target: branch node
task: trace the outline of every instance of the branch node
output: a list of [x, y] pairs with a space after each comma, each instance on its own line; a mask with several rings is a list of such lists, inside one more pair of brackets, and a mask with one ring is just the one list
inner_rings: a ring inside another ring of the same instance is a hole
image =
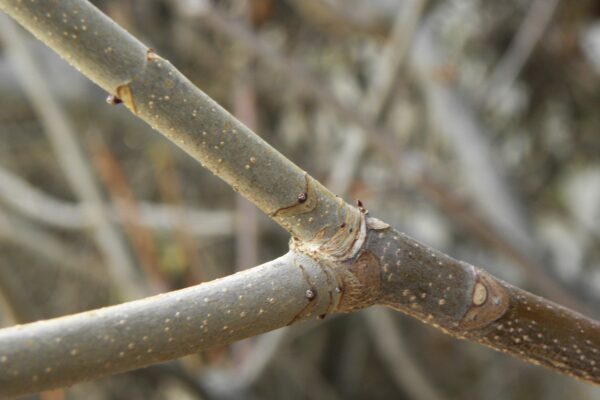
[[317, 198], [315, 191], [313, 179], [307, 174], [305, 174], [306, 189], [301, 193], [297, 197], [293, 204], [279, 209], [272, 213], [271, 214], [273, 218], [296, 216], [314, 210], [317, 204]]
[[506, 289], [494, 278], [482, 270], [476, 269], [476, 281], [473, 287], [472, 299], [472, 303], [460, 323], [460, 327], [469, 330], [482, 328], [497, 320], [507, 312], [510, 302], [510, 298]]
[[118, 87], [116, 91], [117, 93], [117, 98], [125, 104], [130, 110], [133, 114], [137, 114], [137, 108], [134, 101], [133, 95], [131, 89], [128, 84], [123, 84]]
[[366, 220], [367, 228], [374, 230], [384, 230], [390, 228], [390, 225], [376, 218], [372, 217], [367, 217]]
[[114, 95], [109, 95], [106, 99], [106, 101], [108, 104], [115, 105], [119, 104], [123, 102], [120, 98]]
[[146, 60], [149, 61], [155, 60], [161, 58], [155, 53], [154, 49], [150, 48], [148, 48], [146, 52]]

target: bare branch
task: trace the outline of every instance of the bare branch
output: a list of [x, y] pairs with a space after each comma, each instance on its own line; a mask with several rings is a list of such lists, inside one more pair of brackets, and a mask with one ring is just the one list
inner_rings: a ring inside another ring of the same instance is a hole
[[[85, 205], [71, 203], [54, 197], [34, 187], [18, 176], [0, 166], [0, 197], [4, 203], [28, 217], [49, 225], [65, 229], [93, 229], [94, 222], [85, 211]], [[185, 230], [195, 235], [230, 235], [233, 230], [233, 219], [231, 211], [221, 210], [203, 210], [178, 206], [145, 202], [138, 203], [140, 215], [139, 223], [150, 228], [160, 230], [174, 230], [179, 228], [181, 224], [180, 219], [186, 221]], [[120, 222], [121, 209], [119, 203], [114, 203], [107, 210], [111, 219], [116, 222]]]
[[149, 365], [273, 330], [299, 320], [327, 312], [331, 305], [328, 293], [335, 293], [318, 264], [306, 257], [289, 253], [284, 256], [257, 267], [208, 283], [136, 301], [70, 316], [0, 330], [0, 396], [12, 396], [71, 384]]
[[[106, 283], [106, 276], [97, 271], [89, 266], [89, 261], [76, 257], [77, 250], [73, 248], [53, 235], [41, 229], [14, 215], [6, 213], [0, 209], [0, 239], [18, 246], [45, 260], [58, 267], [63, 271], [85, 279], [89, 282], [102, 282]], [[87, 268], [83, 265], [87, 264]]]
[[[274, 219], [294, 236], [302, 240], [314, 239], [321, 244], [331, 239], [343, 223], [358, 232], [356, 209], [344, 205], [338, 198], [275, 150], [197, 88], [168, 62], [134, 38], [88, 2], [69, 0], [58, 2], [42, 2], [32, 6], [10, 1], [1, 2], [3, 9], [100, 86], [123, 101], [128, 108], [228, 183], [237, 191]], [[63, 13], [73, 20], [65, 25]]]
[[[346, 120], [356, 124], [360, 129], [349, 128], [347, 134], [350, 139], [340, 152], [339, 159], [347, 160], [359, 153], [364, 139], [395, 165], [398, 176], [402, 183], [415, 188], [439, 207], [461, 225], [469, 230], [474, 237], [490, 245], [507, 256], [526, 273], [530, 285], [541, 290], [543, 294], [579, 310], [588, 312], [586, 307], [552, 278], [539, 263], [536, 255], [526, 251], [525, 246], [532, 241], [524, 232], [523, 224], [515, 215], [513, 202], [504, 190], [498, 190], [505, 199], [499, 216], [493, 213], [492, 201], [487, 190], [487, 181], [483, 180], [486, 184], [471, 186], [480, 209], [486, 212], [482, 215], [475, 211], [432, 175], [424, 160], [420, 159], [418, 169], [411, 160], [415, 158], [405, 154], [395, 141], [390, 139], [395, 135], [375, 124], [361, 112], [361, 106], [348, 106], [340, 102], [298, 62], [285, 57], [267, 42], [255, 36], [240, 24], [225, 15], [214, 6], [186, 8], [191, 2], [179, 2], [186, 17], [198, 19], [209, 27], [244, 45], [272, 67], [287, 74], [294, 83], [316, 99], [322, 106], [331, 108]], [[461, 139], [465, 137], [478, 139], [478, 122], [473, 118], [472, 111], [462, 103], [454, 109], [460, 115], [460, 119], [443, 107], [444, 101], [432, 101], [433, 114], [441, 113], [450, 119], [449, 130], [457, 132]], [[427, 52], [435, 53], [428, 60], [439, 60], [441, 56], [437, 50], [428, 46], [433, 44], [430, 38], [426, 37], [421, 49], [414, 49], [414, 53]], [[353, 171], [334, 168], [336, 174], [328, 179], [349, 182]], [[460, 102], [455, 93], [442, 84], [438, 85], [451, 102]], [[501, 226], [511, 225], [520, 234], [510, 236]], [[460, 134], [464, 124], [456, 124], [461, 120], [466, 120], [469, 133]], [[336, 17], [338, 25], [346, 22], [338, 14], [327, 17]], [[335, 192], [344, 188], [344, 184], [333, 186]], [[424, 90], [434, 86], [434, 82], [430, 82], [431, 86], [424, 85]], [[320, 12], [332, 12], [326, 6]], [[411, 57], [411, 66], [417, 62]], [[498, 185], [506, 185], [501, 179]], [[501, 216], [507, 216], [508, 223]], [[490, 170], [485, 163], [484, 169]], [[499, 182], [494, 176], [493, 182]]]
[[465, 183], [473, 199], [494, 227], [507, 237], [520, 249], [530, 253], [535, 247], [528, 235], [528, 228], [524, 214], [509, 187], [506, 178], [506, 172], [493, 153], [484, 128], [478, 120], [473, 110], [453, 87], [452, 83], [434, 77], [448, 65], [448, 60], [434, 39], [431, 26], [435, 22], [430, 16], [425, 24], [421, 26], [416, 36], [412, 57], [411, 69], [419, 84], [423, 89], [431, 118], [440, 134], [444, 135], [457, 157]]
[[[361, 106], [365, 111], [365, 118], [368, 118], [373, 126], [377, 126], [377, 123], [392, 92], [403, 64], [422, 13], [427, 1], [423, 0], [413, 0], [406, 3], [398, 12], [387, 43], [383, 50], [383, 54], [376, 64], [374, 73]], [[336, 193], [346, 193], [356, 172], [356, 167], [367, 147], [367, 135], [351, 127], [348, 131], [343, 147], [334, 161], [332, 169], [327, 181], [327, 186]]]
[[408, 345], [404, 340], [401, 332], [399, 332], [395, 325], [389, 310], [377, 308], [368, 310], [364, 313], [366, 318], [368, 328], [373, 338], [373, 342], [379, 356], [382, 360], [387, 365], [391, 375], [397, 385], [408, 392], [411, 398], [417, 400], [440, 400], [444, 397], [438, 393], [435, 387], [417, 365], [416, 360], [410, 355]]
[[383, 232], [371, 232], [378, 240], [371, 236], [367, 240], [367, 247], [381, 267], [381, 292], [380, 303], [402, 311], [457, 337], [472, 340], [501, 351], [512, 354], [529, 362], [555, 369], [565, 374], [600, 384], [600, 323], [549, 301], [514, 287], [465, 262], [457, 261], [392, 229], [388, 229]]
[[[457, 337], [466, 338], [593, 383], [600, 383], [600, 323], [502, 282], [474, 266], [453, 259], [390, 228], [388, 224], [367, 216], [367, 211], [360, 202], [357, 208], [347, 205], [255, 135], [193, 85], [172, 66], [120, 28], [90, 4], [81, 0], [47, 1], [30, 5], [17, 0], [0, 0], [0, 6], [103, 87], [119, 96], [131, 111], [154, 126], [243, 194], [292, 234], [292, 253], [255, 269], [192, 288], [89, 313], [0, 330], [0, 361], [6, 364], [0, 371], [0, 390], [13, 394], [61, 385], [143, 366], [280, 327], [311, 316], [355, 311], [378, 303], [395, 308]], [[63, 22], [74, 17], [75, 24]]]
[[535, 46], [548, 26], [560, 1], [561, 0], [536, 0], [531, 3], [530, 8], [525, 18], [519, 28], [513, 40], [499, 62], [491, 73], [487, 84], [484, 89], [483, 98], [488, 108], [491, 108], [499, 102], [508, 91], [513, 84], [532, 52]]

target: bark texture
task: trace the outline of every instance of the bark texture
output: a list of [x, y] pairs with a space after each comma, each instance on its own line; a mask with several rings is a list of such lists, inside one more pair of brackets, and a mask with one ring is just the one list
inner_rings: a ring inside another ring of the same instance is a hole
[[128, 303], [60, 318], [7, 328], [0, 331], [0, 397], [12, 396], [71, 385], [78, 382], [143, 367], [273, 330], [303, 319], [329, 312], [333, 300], [340, 296], [317, 263], [304, 256], [289, 253], [282, 257], [246, 271], [204, 284]]
[[181, 291], [100, 310], [0, 331], [0, 395], [12, 395], [54, 387], [136, 368], [271, 330], [314, 315], [321, 317], [334, 312], [352, 312], [378, 303], [392, 307], [433, 325], [454, 336], [469, 339], [596, 384], [600, 383], [600, 355], [600, 323], [506, 284], [478, 268], [455, 260], [394, 230], [386, 223], [371, 217], [361, 204], [354, 208], [340, 199], [262, 140], [192, 84], [167, 61], [159, 57], [84, 0], [34, 1], [0, 0], [0, 7], [106, 90], [119, 97], [129, 109], [206, 166], [284, 227], [292, 235], [291, 254], [252, 270]]

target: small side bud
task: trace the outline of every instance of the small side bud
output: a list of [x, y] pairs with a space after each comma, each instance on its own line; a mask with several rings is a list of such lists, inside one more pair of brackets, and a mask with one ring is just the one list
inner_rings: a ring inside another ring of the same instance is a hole
[[106, 101], [108, 104], [115, 105], [119, 104], [123, 102], [119, 97], [113, 95], [109, 95], [108, 97], [107, 95]]

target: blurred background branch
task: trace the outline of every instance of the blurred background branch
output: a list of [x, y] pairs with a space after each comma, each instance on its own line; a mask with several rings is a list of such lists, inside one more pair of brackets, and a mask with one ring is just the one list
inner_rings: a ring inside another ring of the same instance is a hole
[[42, 71], [38, 70], [37, 64], [28, 49], [27, 41], [15, 23], [1, 15], [2, 22], [0, 31], [10, 59], [14, 64], [16, 74], [28, 98], [43, 124], [54, 153], [67, 180], [79, 199], [84, 203], [84, 211], [94, 223], [92, 234], [105, 259], [105, 265], [118, 289], [118, 296], [124, 299], [135, 299], [149, 293], [137, 271], [135, 262], [130, 256], [128, 247], [118, 230], [107, 215], [102, 194], [93, 170], [80, 146], [73, 126], [45, 82]]

